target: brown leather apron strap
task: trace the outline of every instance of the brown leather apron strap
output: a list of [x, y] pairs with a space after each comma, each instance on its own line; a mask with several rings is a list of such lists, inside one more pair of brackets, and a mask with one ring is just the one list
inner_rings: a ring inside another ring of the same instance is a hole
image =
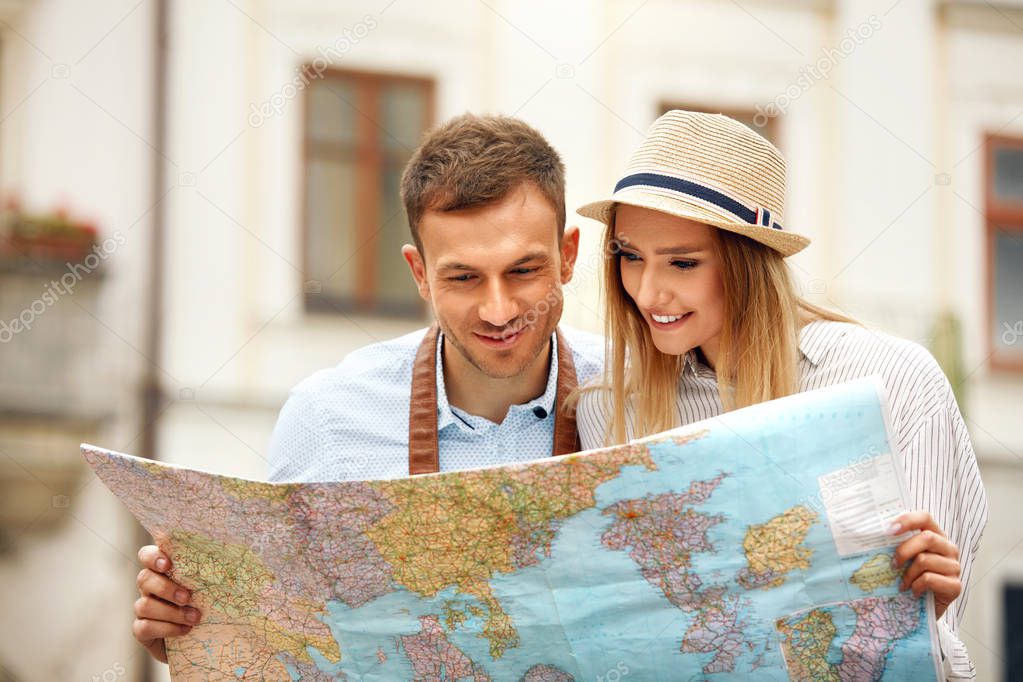
[[[435, 324], [427, 332], [417, 351], [414, 362], [410, 400], [409, 423], [409, 475], [439, 472], [439, 453], [437, 419], [437, 381], [436, 372], [439, 331]], [[555, 404], [553, 449], [552, 454], [557, 455], [569, 454], [580, 450], [574, 411], [565, 407], [568, 396], [577, 388], [577, 378], [571, 349], [563, 334], [556, 330], [558, 351], [558, 372]]]
[[437, 420], [437, 384], [436, 377], [437, 347], [439, 332], [437, 325], [433, 325], [427, 332], [417, 351], [414, 363], [410, 400], [409, 427], [409, 475], [439, 472], [439, 454]]
[[569, 396], [577, 387], [577, 377], [571, 348], [559, 328], [556, 332], [558, 351], [558, 369], [557, 386], [555, 400], [555, 419], [553, 445], [553, 455], [560, 455], [578, 452], [581, 448], [578, 437], [574, 408], [570, 409], [566, 404]]

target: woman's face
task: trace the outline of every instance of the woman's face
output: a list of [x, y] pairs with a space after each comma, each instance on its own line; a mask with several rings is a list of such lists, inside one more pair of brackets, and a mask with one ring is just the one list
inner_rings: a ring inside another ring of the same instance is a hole
[[634, 302], [651, 331], [653, 342], [659, 351], [666, 354], [680, 355], [699, 347], [711, 365], [715, 364], [719, 336], [724, 322], [724, 295], [721, 263], [712, 228], [704, 224], [652, 210], [623, 204], [616, 207], [615, 236], [618, 242], [622, 286]]

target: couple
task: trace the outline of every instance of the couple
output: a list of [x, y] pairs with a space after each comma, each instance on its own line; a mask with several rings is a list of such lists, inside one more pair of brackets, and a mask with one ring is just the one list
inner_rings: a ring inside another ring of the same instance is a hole
[[[559, 155], [538, 132], [514, 118], [462, 115], [430, 133], [408, 163], [400, 186], [414, 242], [402, 251], [422, 298], [430, 303], [437, 322], [432, 328], [354, 351], [338, 367], [318, 372], [294, 388], [275, 427], [270, 450], [270, 481], [317, 481], [390, 478], [521, 461], [619, 443], [763, 401], [879, 373], [887, 386], [895, 440], [902, 453], [915, 510], [900, 517], [890, 532], [920, 531], [897, 547], [905, 589], [934, 592], [946, 677], [973, 677], [972, 665], [957, 633], [970, 568], [988, 512], [970, 440], [947, 379], [928, 352], [916, 344], [876, 333], [798, 297], [784, 260], [810, 243], [780, 224], [785, 188], [784, 158], [771, 144], [742, 124], [724, 116], [674, 110], [656, 120], [608, 199], [581, 207], [578, 213], [604, 222], [607, 358], [601, 338], [557, 327], [563, 307], [562, 287], [570, 281], [578, 252], [579, 228], [566, 226], [564, 171]], [[141, 548], [134, 636], [155, 658], [166, 661], [165, 638], [186, 634], [201, 618], [187, 591], [166, 577], [171, 560], [153, 545]]]

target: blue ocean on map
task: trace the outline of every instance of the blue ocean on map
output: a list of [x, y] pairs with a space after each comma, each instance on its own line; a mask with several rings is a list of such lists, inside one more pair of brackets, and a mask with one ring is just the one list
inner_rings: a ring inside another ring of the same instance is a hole
[[[490, 579], [491, 591], [518, 630], [520, 641], [496, 659], [491, 656], [479, 599], [450, 589], [425, 597], [400, 589], [355, 608], [331, 601], [327, 620], [344, 656], [339, 665], [323, 666], [324, 672], [343, 673], [351, 680], [411, 680], [415, 677], [401, 638], [421, 631], [423, 617], [432, 616], [445, 624], [446, 639], [494, 680], [520, 680], [532, 666], [543, 664], [572, 677], [536, 678], [580, 681], [789, 679], [776, 621], [819, 608], [834, 625], [834, 640], [825, 644], [827, 665], [838, 666], [843, 659], [842, 645], [854, 635], [857, 615], [844, 601], [899, 595], [896, 584], [881, 585], [868, 594], [849, 578], [871, 557], [891, 552], [892, 547], [840, 558], [821, 498], [818, 477], [891, 452], [880, 388], [874, 380], [863, 380], [758, 406], [702, 423], [707, 433], [683, 445], [662, 437], [647, 443], [657, 470], [631, 465], [596, 490], [597, 504], [560, 524], [549, 554], [534, 565]], [[697, 514], [719, 518], [706, 532], [708, 549], [691, 552], [686, 572], [698, 579], [700, 591], [711, 591], [735, 606], [743, 640], [728, 644], [735, 649], [726, 669], [715, 669], [715, 651], [685, 651], [684, 641], [705, 609], [684, 610], [673, 604], [657, 580], [646, 577], [628, 549], [610, 549], [602, 539], [616, 518], [604, 510], [616, 503], [688, 491], [692, 483], [722, 476], [707, 500], [686, 508]], [[743, 543], [750, 526], [761, 525], [797, 506], [815, 515], [801, 545], [809, 551], [809, 568], [796, 568], [779, 576], [780, 585], [746, 588], [738, 580], [739, 572], [748, 565]], [[917, 628], [892, 642], [878, 670], [883, 680], [935, 680], [930, 611], [920, 599]]]

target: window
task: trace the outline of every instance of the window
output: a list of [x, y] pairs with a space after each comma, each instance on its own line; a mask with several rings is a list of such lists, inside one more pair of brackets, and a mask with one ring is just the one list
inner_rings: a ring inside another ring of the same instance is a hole
[[678, 109], [708, 113], [718, 113], [723, 114], [743, 123], [779, 148], [777, 119], [773, 116], [768, 116], [753, 109], [737, 108], [732, 109], [703, 106], [687, 103], [668, 101], [662, 101], [659, 106], [658, 116], [674, 109]]
[[1004, 680], [1018, 680], [1023, 679], [1023, 584], [1011, 584], [1004, 587], [1004, 663]]
[[303, 260], [306, 310], [327, 312], [334, 311], [418, 317], [425, 312], [399, 249], [411, 240], [407, 220], [399, 195], [401, 173], [426, 129], [433, 123], [433, 80], [411, 77], [330, 69], [319, 78], [311, 78], [305, 91]]
[[987, 266], [987, 309], [989, 348], [992, 367], [998, 369], [1023, 370], [1023, 138], [989, 136], [986, 141], [985, 167]]

